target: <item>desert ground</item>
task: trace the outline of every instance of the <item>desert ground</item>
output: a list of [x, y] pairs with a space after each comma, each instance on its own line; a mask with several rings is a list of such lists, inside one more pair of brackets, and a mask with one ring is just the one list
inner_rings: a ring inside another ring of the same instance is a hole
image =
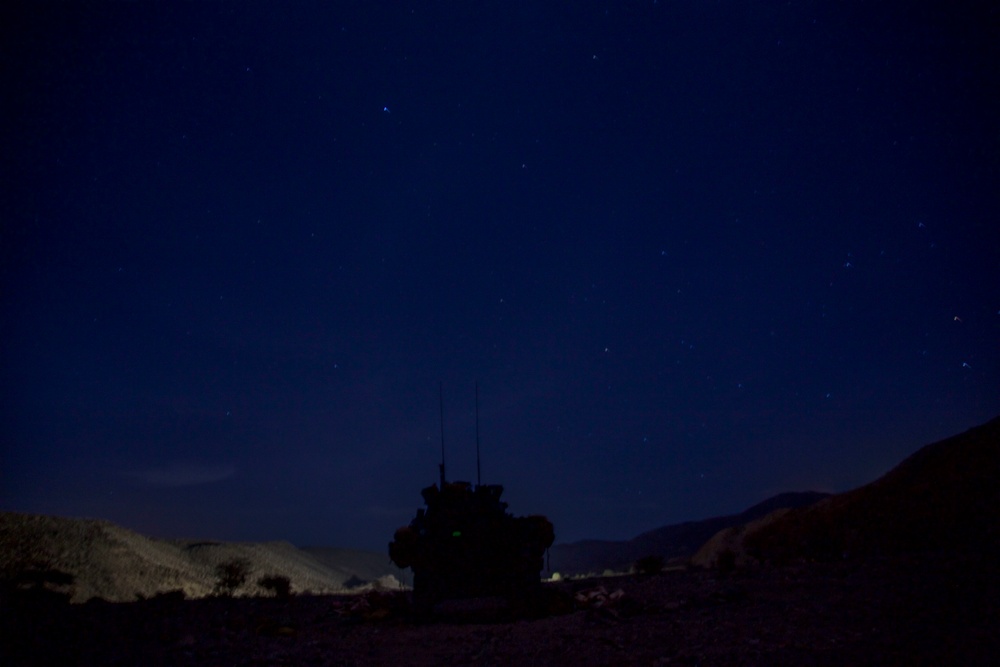
[[409, 615], [406, 592], [373, 592], [352, 596], [293, 596], [289, 599], [255, 598], [154, 599], [123, 603], [49, 604], [37, 601], [3, 609], [3, 665], [795, 665], [988, 665], [1000, 649], [1000, 574], [997, 553], [926, 554], [764, 566], [725, 573], [691, 567], [655, 574], [547, 582], [547, 609], [542, 617], [509, 618], [504, 606], [474, 603], [439, 608], [436, 618], [421, 621]]

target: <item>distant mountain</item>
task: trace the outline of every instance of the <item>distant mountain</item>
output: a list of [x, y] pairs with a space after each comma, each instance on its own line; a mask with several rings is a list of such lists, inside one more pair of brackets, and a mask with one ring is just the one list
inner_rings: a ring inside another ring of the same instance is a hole
[[269, 594], [255, 583], [263, 576], [276, 575], [289, 578], [292, 592], [334, 593], [344, 591], [383, 576], [401, 572], [392, 565], [378, 566], [388, 560], [384, 554], [351, 550], [329, 550], [317, 557], [286, 542], [240, 543], [151, 539], [107, 521], [4, 512], [0, 512], [0, 578], [8, 579], [25, 570], [45, 570], [72, 576], [73, 583], [59, 588], [70, 594], [72, 602], [84, 602], [95, 597], [114, 602], [135, 600], [139, 596], [150, 597], [163, 592], [182, 590], [187, 597], [201, 597], [211, 593], [218, 578], [215, 569], [217, 565], [235, 559], [245, 560], [249, 565], [248, 582], [236, 591], [237, 595]]
[[600, 573], [606, 570], [627, 571], [638, 559], [652, 555], [663, 557], [665, 560], [689, 558], [714, 535], [725, 528], [746, 523], [766, 515], [779, 508], [791, 508], [807, 506], [826, 498], [828, 494], [816, 492], [791, 492], [775, 496], [737, 514], [665, 526], [641, 534], [631, 540], [617, 541], [586, 540], [572, 543], [554, 545], [550, 550], [550, 569], [565, 576], [592, 573]]
[[388, 555], [388, 550], [381, 552], [342, 548], [324, 547], [304, 547], [300, 549], [333, 571], [344, 576], [344, 585], [351, 585], [357, 582], [371, 582], [390, 573], [398, 580], [407, 585], [412, 585], [412, 573], [408, 570], [401, 569], [393, 564]]
[[696, 563], [711, 566], [723, 551], [731, 550], [739, 562], [763, 560], [780, 562], [797, 559], [836, 559], [855, 556], [884, 555], [920, 551], [952, 552], [984, 549], [1000, 554], [1000, 417], [966, 432], [923, 447], [878, 480], [849, 492], [834, 495], [812, 506], [774, 514], [749, 525], [732, 528], [717, 535], [693, 558]]

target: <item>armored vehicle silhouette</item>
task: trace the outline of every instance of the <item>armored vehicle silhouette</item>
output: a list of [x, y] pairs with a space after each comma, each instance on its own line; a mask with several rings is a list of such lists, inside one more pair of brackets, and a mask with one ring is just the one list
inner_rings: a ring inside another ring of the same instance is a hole
[[421, 491], [427, 507], [419, 509], [410, 525], [398, 529], [389, 547], [389, 556], [399, 567], [411, 567], [414, 573], [413, 588], [414, 607], [421, 612], [430, 612], [436, 603], [449, 599], [502, 596], [515, 605], [529, 603], [539, 587], [544, 554], [554, 539], [553, 525], [543, 516], [514, 517], [506, 511], [507, 503], [500, 501], [503, 488], [499, 485], [478, 485], [474, 488], [467, 482], [444, 483], [439, 490], [437, 483]]
[[[516, 517], [507, 512], [507, 503], [500, 500], [503, 490], [502, 485], [472, 485], [467, 482], [446, 482], [442, 440], [442, 462], [440, 466], [440, 483], [424, 488], [421, 493], [427, 508], [420, 508], [410, 524], [396, 530], [393, 541], [389, 543], [389, 557], [401, 568], [411, 568], [413, 572], [413, 599], [415, 611], [424, 614], [432, 612], [435, 605], [445, 600], [501, 596], [506, 598], [512, 609], [531, 605], [541, 587], [540, 572], [543, 568], [545, 552], [554, 540], [553, 524], [543, 516]], [[477, 459], [478, 455], [478, 392], [477, 388]]]

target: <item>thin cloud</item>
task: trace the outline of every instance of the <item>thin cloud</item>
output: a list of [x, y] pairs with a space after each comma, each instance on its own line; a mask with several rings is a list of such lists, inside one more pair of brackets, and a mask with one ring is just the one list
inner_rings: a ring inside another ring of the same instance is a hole
[[143, 484], [156, 487], [177, 487], [203, 485], [222, 481], [234, 476], [236, 472], [232, 465], [209, 465], [193, 463], [174, 463], [163, 467], [151, 468], [127, 473], [127, 475]]

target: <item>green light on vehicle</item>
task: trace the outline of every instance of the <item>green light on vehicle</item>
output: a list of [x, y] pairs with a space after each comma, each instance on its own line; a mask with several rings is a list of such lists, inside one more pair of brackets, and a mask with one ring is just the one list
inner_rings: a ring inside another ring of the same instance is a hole
[[461, 531], [455, 530], [457, 531], [453, 531], [452, 536], [453, 537], [461, 537]]

